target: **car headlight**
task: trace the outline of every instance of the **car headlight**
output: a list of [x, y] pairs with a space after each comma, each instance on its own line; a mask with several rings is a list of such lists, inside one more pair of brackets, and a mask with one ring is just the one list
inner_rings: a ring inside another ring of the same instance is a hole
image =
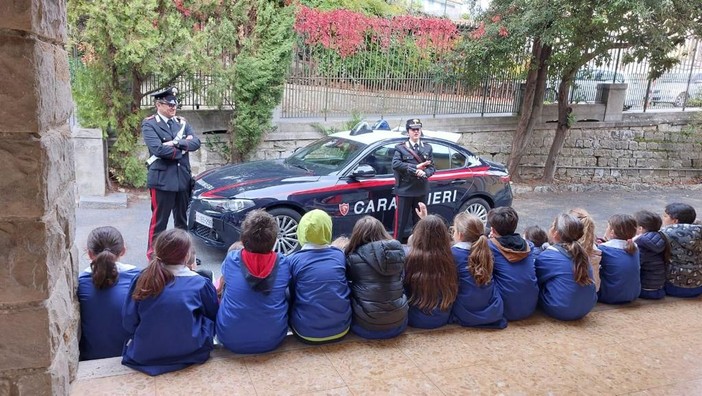
[[203, 199], [203, 202], [206, 202], [210, 207], [214, 209], [227, 211], [234, 212], [238, 212], [246, 209], [255, 206], [254, 201], [246, 199]]

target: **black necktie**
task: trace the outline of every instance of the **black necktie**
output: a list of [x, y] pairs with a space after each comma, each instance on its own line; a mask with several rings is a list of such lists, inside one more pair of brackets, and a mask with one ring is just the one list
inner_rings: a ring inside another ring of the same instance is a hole
[[417, 143], [415, 143], [414, 146], [413, 145], [415, 151], [418, 151], [418, 147], [419, 147]]

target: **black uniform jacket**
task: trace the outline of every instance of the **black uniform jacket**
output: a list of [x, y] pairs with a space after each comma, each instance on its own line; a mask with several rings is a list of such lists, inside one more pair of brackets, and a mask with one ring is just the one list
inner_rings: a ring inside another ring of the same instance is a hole
[[[166, 122], [160, 117], [155, 114], [143, 120], [142, 125], [142, 134], [150, 156], [155, 156], [159, 158], [148, 166], [147, 187], [165, 191], [190, 191], [191, 170], [189, 160], [189, 152], [198, 150], [201, 144], [199, 138], [194, 135], [192, 127], [181, 117], [175, 117], [178, 123], [170, 131]], [[163, 143], [174, 140], [183, 124], [185, 123], [183, 138], [179, 140], [179, 146], [164, 146]], [[190, 135], [192, 139], [185, 139]]]
[[[431, 145], [420, 140], [418, 150], [410, 148], [409, 141], [395, 146], [395, 151], [392, 162], [392, 167], [395, 177], [395, 194], [399, 196], [421, 196], [429, 193], [429, 187], [428, 178], [434, 174], [435, 168], [433, 163], [433, 153]], [[432, 162], [425, 170], [426, 177], [420, 177], [416, 176], [417, 164], [428, 160]]]

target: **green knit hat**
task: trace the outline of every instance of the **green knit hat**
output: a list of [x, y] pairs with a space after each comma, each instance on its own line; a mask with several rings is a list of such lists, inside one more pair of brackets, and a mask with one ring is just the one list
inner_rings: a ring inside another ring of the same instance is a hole
[[311, 243], [319, 245], [326, 245], [331, 243], [332, 231], [332, 221], [330, 216], [326, 212], [316, 209], [306, 213], [301, 219], [297, 231], [298, 240], [301, 245], [308, 243]]

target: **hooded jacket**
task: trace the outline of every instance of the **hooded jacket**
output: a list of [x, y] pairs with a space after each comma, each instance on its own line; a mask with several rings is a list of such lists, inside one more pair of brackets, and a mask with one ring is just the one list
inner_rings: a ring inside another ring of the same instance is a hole
[[666, 265], [664, 257], [665, 246], [668, 242], [664, 234], [660, 232], [647, 232], [640, 235], [635, 241], [640, 250], [640, 268], [641, 288], [647, 290], [659, 290], [664, 287], [666, 278]]
[[667, 275], [667, 282], [679, 288], [702, 288], [702, 225], [694, 224], [675, 224], [664, 228], [661, 230], [668, 238], [671, 244], [671, 261]]
[[368, 243], [361, 246], [347, 256], [347, 275], [351, 288], [351, 300], [354, 323], [367, 330], [380, 332], [390, 330], [403, 325], [407, 321], [408, 309], [407, 299], [403, 287], [403, 276], [405, 253], [400, 243], [395, 240], [383, 240]]
[[508, 321], [525, 319], [533, 313], [537, 304], [539, 291], [534, 264], [533, 243], [524, 240], [518, 233], [489, 239], [489, 244], [495, 260], [493, 274], [493, 278], [503, 300], [505, 317]]
[[261, 353], [275, 349], [283, 340], [287, 334], [288, 326], [288, 302], [285, 293], [290, 281], [290, 270], [287, 257], [277, 254], [272, 255], [251, 253], [250, 257], [244, 250], [235, 250], [228, 253], [223, 262], [221, 271], [226, 284], [217, 316], [216, 328], [219, 341], [229, 350], [236, 353]]

